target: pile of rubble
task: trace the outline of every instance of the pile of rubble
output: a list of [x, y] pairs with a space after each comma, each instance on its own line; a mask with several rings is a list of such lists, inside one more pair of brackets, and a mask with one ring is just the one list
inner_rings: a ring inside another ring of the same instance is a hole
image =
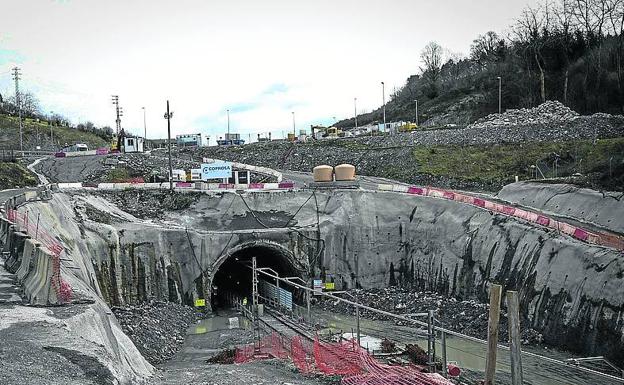
[[[390, 287], [382, 289], [353, 290], [349, 292], [361, 303], [365, 305], [397, 314], [410, 314], [434, 310], [436, 320], [439, 326], [482, 339], [487, 339], [488, 311], [489, 305], [472, 300], [461, 301], [434, 293], [414, 291], [397, 287]], [[325, 310], [332, 312], [355, 314], [354, 308], [341, 302], [323, 297], [320, 301], [320, 306]], [[538, 344], [544, 341], [542, 335], [533, 329], [523, 326], [528, 324], [528, 320], [522, 320], [522, 344]], [[508, 341], [507, 312], [501, 311], [499, 340], [503, 342]], [[361, 316], [372, 320], [390, 320], [389, 317], [362, 309]], [[396, 325], [408, 325], [403, 321], [396, 321]]]
[[549, 124], [576, 120], [580, 115], [558, 101], [548, 101], [536, 107], [528, 109], [510, 109], [500, 114], [495, 113], [478, 120], [469, 126], [469, 128], [482, 128], [538, 124], [548, 125]]
[[182, 192], [162, 190], [151, 190], [129, 189], [131, 190], [113, 191], [102, 190], [95, 192], [117, 205], [125, 211], [140, 219], [163, 219], [165, 211], [174, 211], [186, 209], [199, 199], [202, 193], [196, 192]]
[[184, 341], [187, 329], [197, 318], [195, 311], [190, 307], [169, 302], [151, 302], [133, 306], [115, 307], [111, 309], [117, 318], [123, 330], [130, 338], [145, 358], [152, 364], [159, 364], [171, 358], [180, 348]]

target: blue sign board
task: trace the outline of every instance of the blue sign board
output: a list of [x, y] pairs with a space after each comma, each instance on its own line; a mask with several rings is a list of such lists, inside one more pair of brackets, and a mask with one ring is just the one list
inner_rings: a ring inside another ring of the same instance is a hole
[[201, 164], [201, 180], [215, 179], [219, 179], [230, 178], [232, 175], [232, 163], [228, 162], [217, 162], [213, 163]]

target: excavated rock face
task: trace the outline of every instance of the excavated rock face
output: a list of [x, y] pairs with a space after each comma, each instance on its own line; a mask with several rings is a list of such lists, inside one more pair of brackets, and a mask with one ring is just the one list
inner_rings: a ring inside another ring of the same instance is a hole
[[[624, 259], [619, 252], [589, 245], [549, 230], [468, 205], [440, 199], [386, 192], [332, 190], [321, 192], [302, 191], [267, 193], [205, 195], [186, 209], [166, 214], [163, 222], [142, 222], [97, 196], [55, 194], [49, 205], [46, 216], [63, 214], [59, 228], [71, 258], [95, 269], [98, 274], [87, 274], [109, 303], [119, 305], [139, 303], [150, 299], [189, 303], [198, 298], [211, 298], [213, 279], [232, 257], [266, 256], [265, 262], [277, 261], [304, 276], [319, 277], [336, 284], [336, 289], [398, 287], [430, 291], [464, 300], [487, 301], [489, 286], [494, 282], [520, 292], [522, 310], [531, 327], [544, 335], [545, 342], [593, 355], [606, 355], [616, 361], [623, 362], [624, 308]], [[103, 224], [83, 214], [86, 204], [109, 213]]]

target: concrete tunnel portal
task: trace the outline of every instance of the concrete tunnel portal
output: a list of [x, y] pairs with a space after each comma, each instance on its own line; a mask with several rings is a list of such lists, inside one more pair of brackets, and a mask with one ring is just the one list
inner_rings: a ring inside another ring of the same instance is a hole
[[[250, 302], [252, 298], [252, 258], [256, 256], [257, 267], [267, 267], [277, 272], [280, 277], [291, 277], [296, 276], [305, 279], [306, 272], [296, 267], [294, 255], [284, 247], [270, 243], [253, 243], [255, 244], [236, 247], [217, 262], [211, 285], [211, 305], [213, 309], [223, 308], [227, 306], [227, 295], [232, 294], [242, 298], [246, 297]], [[284, 283], [280, 283], [280, 286], [292, 292], [295, 302], [301, 303], [303, 295], [297, 290]], [[258, 278], [274, 284], [276, 280], [259, 273]]]

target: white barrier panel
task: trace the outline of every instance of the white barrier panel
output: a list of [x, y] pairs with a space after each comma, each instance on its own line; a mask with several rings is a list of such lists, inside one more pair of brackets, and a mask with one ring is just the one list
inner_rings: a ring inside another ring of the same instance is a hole
[[91, 155], [95, 155], [97, 154], [97, 150], [90, 150], [86, 151], [75, 151], [65, 152], [65, 156], [68, 157], [82, 156]]
[[82, 183], [58, 183], [58, 188], [61, 189], [68, 189], [83, 188]]
[[37, 198], [37, 191], [27, 191], [25, 192], [24, 193], [25, 199], [28, 201], [32, 200]]
[[392, 191], [397, 192], [407, 193], [409, 189], [409, 186], [399, 185], [394, 185], [392, 189]]
[[97, 187], [99, 189], [114, 189], [114, 184], [112, 183], [99, 183]]
[[278, 189], [279, 187], [279, 183], [264, 183], [264, 189]]
[[117, 189], [125, 189], [130, 187], [133, 185], [130, 183], [114, 183], [114, 188]]
[[390, 184], [378, 184], [378, 190], [381, 191], [393, 191], [394, 186]]

